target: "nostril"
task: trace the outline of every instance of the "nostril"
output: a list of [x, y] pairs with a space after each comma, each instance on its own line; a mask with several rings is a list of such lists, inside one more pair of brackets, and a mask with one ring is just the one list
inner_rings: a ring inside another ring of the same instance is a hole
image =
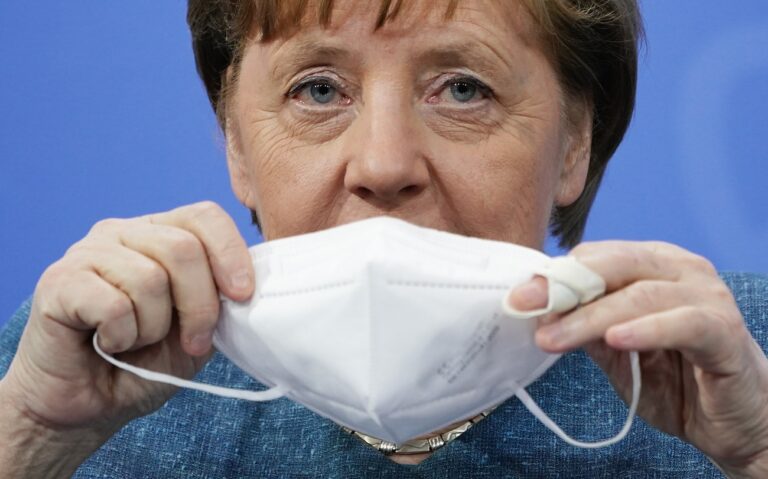
[[423, 188], [417, 185], [413, 184], [403, 188], [400, 190], [400, 194], [406, 197], [409, 197], [416, 196], [422, 189]]
[[357, 186], [353, 191], [355, 195], [364, 200], [371, 201], [375, 198], [380, 201], [396, 201], [398, 198], [402, 200], [412, 198], [418, 196], [423, 189], [421, 186], [413, 184], [399, 189], [396, 194], [393, 194], [395, 190], [393, 190], [389, 193], [372, 189], [364, 186]]
[[373, 195], [373, 191], [366, 187], [362, 186], [358, 186], [354, 191], [356, 195], [362, 199], [366, 199]]

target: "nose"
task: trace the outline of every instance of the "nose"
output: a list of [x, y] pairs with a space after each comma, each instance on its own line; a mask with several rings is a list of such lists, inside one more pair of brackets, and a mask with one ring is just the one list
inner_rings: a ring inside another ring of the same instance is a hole
[[430, 180], [430, 174], [417, 119], [412, 105], [401, 98], [396, 98], [389, 89], [388, 94], [370, 98], [362, 108], [350, 129], [343, 148], [347, 163], [344, 181], [345, 188], [353, 194], [372, 204], [391, 208], [417, 196], [425, 190]]

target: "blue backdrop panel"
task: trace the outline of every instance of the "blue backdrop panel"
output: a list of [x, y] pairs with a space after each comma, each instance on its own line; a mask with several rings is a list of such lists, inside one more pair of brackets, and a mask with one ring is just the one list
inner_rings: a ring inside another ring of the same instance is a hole
[[[116, 2], [89, 0], [70, 2], [5, 0], [0, 3], [0, 259], [0, 324], [34, 289], [38, 276], [100, 218], [137, 216], [209, 198], [223, 205], [235, 218], [250, 244], [260, 240], [248, 222], [248, 214], [235, 200], [229, 187], [221, 139], [194, 67], [184, 18], [186, 2], [180, 0]], [[642, 61], [637, 112], [631, 131], [609, 169], [588, 227], [587, 239], [655, 239], [673, 242], [709, 257], [720, 269], [768, 272], [768, 202], [765, 195], [768, 126], [764, 119], [768, 106], [768, 13], [763, 0], [745, 0], [737, 4], [680, 0], [643, 2], [648, 37], [647, 50]]]

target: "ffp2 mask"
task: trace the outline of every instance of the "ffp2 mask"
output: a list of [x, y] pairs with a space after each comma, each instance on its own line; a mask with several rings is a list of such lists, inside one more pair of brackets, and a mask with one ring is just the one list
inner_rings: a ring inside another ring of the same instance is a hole
[[[489, 408], [515, 394], [549, 428], [570, 443], [584, 448], [613, 444], [627, 433], [639, 398], [639, 370], [636, 353], [632, 353], [633, 399], [628, 419], [619, 436], [596, 443], [584, 443], [571, 439], [540, 410], [523, 389], [547, 370], [560, 357], [543, 352], [533, 343], [534, 317], [552, 311], [564, 311], [594, 299], [604, 292], [603, 280], [571, 258], [550, 258], [535, 250], [511, 244], [461, 236], [420, 227], [396, 219], [383, 217], [361, 221], [319, 232], [264, 243], [250, 249], [256, 273], [257, 288], [251, 300], [240, 304], [223, 298], [221, 315], [214, 337], [214, 346], [243, 370], [273, 388], [265, 392], [250, 392], [202, 385], [129, 366], [102, 353], [94, 336], [94, 346], [108, 361], [148, 378], [227, 396], [266, 401], [284, 395], [349, 428], [398, 444], [414, 437], [433, 432]], [[549, 305], [541, 310], [529, 312], [514, 311], [505, 302], [506, 293], [539, 273], [549, 281]]]

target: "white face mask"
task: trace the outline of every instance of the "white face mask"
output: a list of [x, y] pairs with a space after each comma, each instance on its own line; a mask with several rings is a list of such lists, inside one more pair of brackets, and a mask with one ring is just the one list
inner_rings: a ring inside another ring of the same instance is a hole
[[[628, 419], [618, 436], [596, 443], [584, 443], [570, 438], [540, 410], [524, 389], [542, 375], [560, 356], [545, 353], [534, 344], [535, 316], [568, 310], [604, 294], [604, 280], [570, 257], [550, 258], [539, 251], [507, 243], [466, 237], [420, 227], [396, 219], [381, 217], [336, 227], [328, 230], [264, 243], [250, 249], [255, 268], [257, 289], [250, 302], [236, 303], [223, 298], [221, 317], [213, 338], [216, 348], [247, 373], [272, 388], [261, 392], [228, 389], [192, 382], [130, 366], [101, 352], [94, 335], [94, 347], [110, 363], [149, 379], [229, 397], [262, 401], [285, 396], [326, 417], [353, 430], [398, 444], [441, 429], [482, 412], [516, 395], [539, 420], [564, 440], [579, 447], [600, 447], [620, 441], [630, 428], [640, 394], [640, 377], [637, 353], [631, 353], [634, 388]], [[514, 311], [506, 305], [508, 291], [540, 274], [549, 280], [549, 304], [545, 309], [528, 312]]]

